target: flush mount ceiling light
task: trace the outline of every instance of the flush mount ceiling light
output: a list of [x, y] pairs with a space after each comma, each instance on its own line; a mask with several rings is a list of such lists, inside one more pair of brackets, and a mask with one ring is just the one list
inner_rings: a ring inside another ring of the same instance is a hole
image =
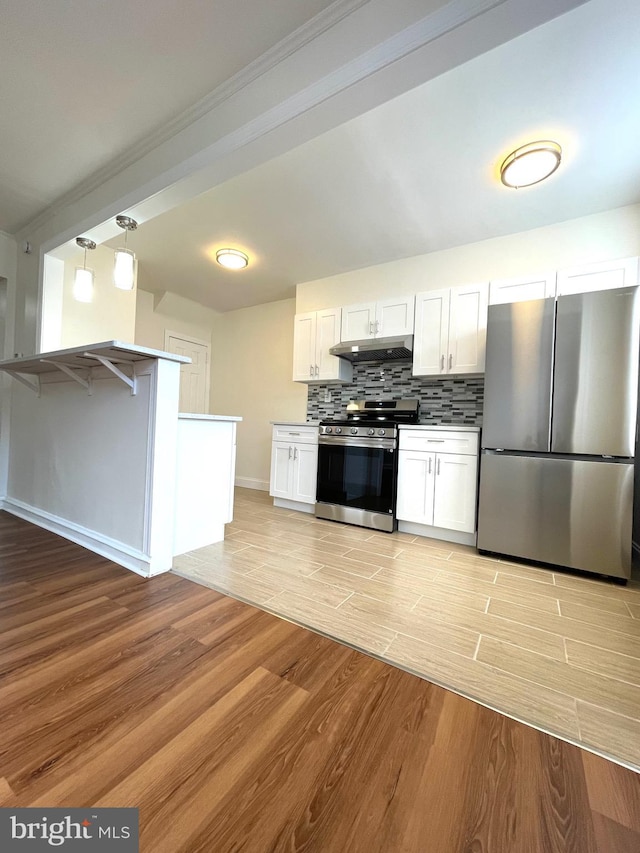
[[216, 259], [219, 264], [226, 268], [236, 270], [243, 269], [248, 266], [249, 259], [246, 254], [238, 250], [230, 248], [224, 248], [216, 251]]
[[93, 240], [83, 237], [77, 237], [76, 244], [84, 250], [83, 268], [77, 267], [75, 271], [73, 290], [73, 296], [75, 300], [87, 303], [91, 302], [93, 297], [93, 288], [94, 274], [92, 270], [86, 268], [86, 254], [87, 250], [95, 250], [96, 244]]
[[127, 240], [128, 232], [137, 229], [137, 222], [133, 219], [124, 215], [118, 215], [116, 218], [117, 225], [125, 230], [125, 239], [124, 248], [115, 250], [114, 277], [114, 282], [116, 287], [123, 290], [132, 290], [134, 283], [134, 265], [135, 257], [134, 253], [127, 249]]
[[500, 169], [502, 183], [513, 188], [518, 188], [533, 185], [549, 177], [560, 166], [562, 150], [558, 143], [548, 140], [543, 140], [526, 144], [512, 152], [503, 162]]

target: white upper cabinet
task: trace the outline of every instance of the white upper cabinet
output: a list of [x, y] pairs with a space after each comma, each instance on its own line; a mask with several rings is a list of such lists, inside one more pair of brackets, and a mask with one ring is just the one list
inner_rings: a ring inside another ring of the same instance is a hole
[[458, 287], [421, 293], [416, 295], [416, 309], [413, 366], [413, 375], [436, 375], [480, 373], [484, 372], [488, 295], [488, 283], [483, 282]]
[[447, 372], [449, 324], [450, 289], [443, 289], [416, 294], [415, 334], [414, 338], [413, 375], [437, 375]]
[[494, 280], [490, 281], [489, 294], [489, 304], [497, 304], [510, 303], [552, 297], [556, 295], [556, 271], [552, 271], [538, 275]]
[[591, 264], [560, 270], [557, 275], [557, 292], [559, 296], [638, 285], [638, 257], [632, 257], [618, 260]]
[[293, 380], [301, 382], [350, 382], [352, 378], [352, 365], [346, 360], [330, 355], [329, 349], [340, 341], [341, 308], [332, 308], [314, 312], [309, 312], [295, 315], [294, 324]]
[[372, 337], [383, 337], [413, 335], [414, 319], [414, 295], [342, 307], [341, 341], [363, 340]]

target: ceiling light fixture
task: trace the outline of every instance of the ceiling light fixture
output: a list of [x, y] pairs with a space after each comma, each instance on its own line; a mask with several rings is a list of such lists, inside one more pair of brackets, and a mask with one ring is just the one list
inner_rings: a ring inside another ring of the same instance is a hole
[[216, 251], [216, 259], [219, 264], [226, 268], [236, 270], [243, 269], [248, 266], [249, 259], [246, 254], [238, 250], [230, 248], [224, 248]]
[[77, 267], [75, 271], [73, 290], [73, 296], [76, 301], [88, 303], [91, 302], [93, 297], [93, 290], [94, 274], [92, 270], [86, 268], [86, 256], [87, 250], [95, 250], [96, 244], [93, 240], [83, 237], [76, 237], [76, 244], [84, 250], [83, 268]]
[[527, 144], [513, 151], [503, 162], [500, 168], [500, 172], [502, 183], [513, 188], [518, 188], [533, 185], [549, 177], [560, 166], [562, 150], [558, 143], [548, 140], [542, 140]]
[[124, 215], [119, 215], [115, 217], [117, 225], [125, 230], [125, 239], [124, 248], [115, 250], [114, 275], [114, 282], [116, 287], [123, 290], [132, 290], [134, 283], [134, 266], [135, 256], [133, 252], [127, 249], [127, 240], [128, 232], [137, 229], [137, 222], [133, 219]]

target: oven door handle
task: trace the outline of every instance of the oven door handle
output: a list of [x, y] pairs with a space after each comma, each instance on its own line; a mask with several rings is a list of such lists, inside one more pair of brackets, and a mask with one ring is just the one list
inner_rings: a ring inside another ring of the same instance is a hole
[[364, 448], [390, 450], [396, 450], [397, 444], [394, 439], [384, 439], [386, 438], [364, 440], [356, 437], [346, 436], [319, 436], [319, 445], [324, 446], [349, 447], [357, 447]]

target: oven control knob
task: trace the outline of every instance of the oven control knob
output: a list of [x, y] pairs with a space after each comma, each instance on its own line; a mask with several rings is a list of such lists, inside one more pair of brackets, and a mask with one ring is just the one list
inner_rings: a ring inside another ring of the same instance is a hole
[[332, 427], [328, 426], [325, 429], [325, 433], [330, 434], [332, 431]]
[[351, 429], [351, 433], [352, 435], [356, 435], [358, 434], [358, 430], [356, 427], [352, 427]]
[[383, 429], [379, 429], [378, 432], [379, 436], [384, 436], [385, 434], [385, 430]]
[[368, 435], [370, 436], [374, 436], [375, 434], [375, 430], [372, 428], [371, 427], [368, 431]]
[[335, 430], [336, 434], [341, 434], [342, 432], [342, 428], [340, 427], [336, 427]]

